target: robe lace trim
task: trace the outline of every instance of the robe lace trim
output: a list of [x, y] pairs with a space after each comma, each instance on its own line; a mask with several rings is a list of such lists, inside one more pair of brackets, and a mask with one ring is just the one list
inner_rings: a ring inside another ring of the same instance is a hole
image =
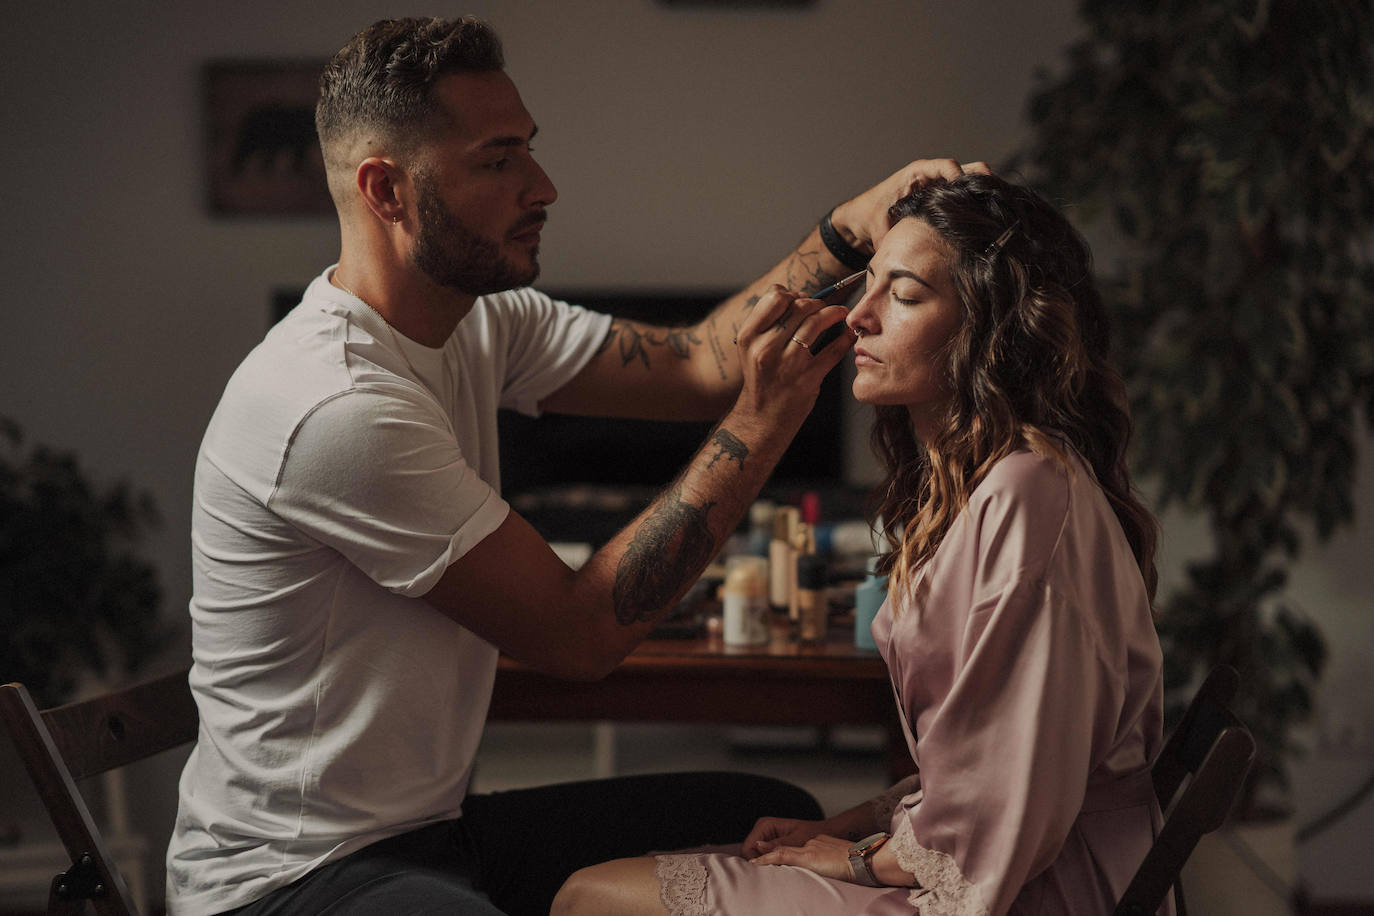
[[907, 777], [883, 792], [871, 801], [874, 823], [879, 829], [889, 829], [894, 811], [905, 797], [914, 793], [920, 789], [920, 777], [918, 773]]
[[953, 858], [944, 853], [922, 847], [917, 842], [909, 819], [902, 818], [886, 848], [892, 849], [900, 868], [915, 877], [919, 886], [913, 890], [908, 899], [922, 916], [988, 916], [988, 911], [976, 887], [966, 880]]
[[655, 874], [659, 881], [660, 889], [659, 898], [669, 916], [710, 916], [706, 902], [707, 868], [697, 855], [662, 855], [656, 857]]

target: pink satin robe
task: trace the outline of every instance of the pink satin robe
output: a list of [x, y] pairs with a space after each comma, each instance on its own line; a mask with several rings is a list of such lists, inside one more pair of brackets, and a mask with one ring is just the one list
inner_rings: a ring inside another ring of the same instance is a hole
[[975, 491], [931, 561], [919, 573], [895, 616], [890, 599], [872, 626], [887, 665], [920, 781], [893, 794], [889, 846], [920, 888], [867, 888], [786, 866], [759, 867], [731, 855], [664, 856], [657, 865], [665, 904], [674, 916], [844, 914], [1099, 916], [1110, 912], [1144, 855], [1160, 823], [1147, 768], [1162, 740], [1162, 656], [1144, 584], [1121, 527], [1088, 467], [1071, 454], [1068, 466], [1030, 452], [1018, 452], [1000, 461]]

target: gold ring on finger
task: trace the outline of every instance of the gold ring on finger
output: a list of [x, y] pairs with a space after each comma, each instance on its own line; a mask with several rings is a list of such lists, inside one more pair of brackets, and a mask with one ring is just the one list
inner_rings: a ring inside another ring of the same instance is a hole
[[810, 349], [810, 345], [804, 341], [803, 341], [794, 335], [790, 337], [792, 341], [797, 344], [808, 350]]

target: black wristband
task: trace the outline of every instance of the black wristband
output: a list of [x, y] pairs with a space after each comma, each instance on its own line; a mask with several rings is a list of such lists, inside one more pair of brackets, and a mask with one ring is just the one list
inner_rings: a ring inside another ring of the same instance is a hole
[[832, 224], [833, 209], [821, 219], [819, 226], [821, 240], [829, 251], [834, 257], [853, 271], [861, 271], [867, 268], [870, 258], [848, 244], [838, 233]]

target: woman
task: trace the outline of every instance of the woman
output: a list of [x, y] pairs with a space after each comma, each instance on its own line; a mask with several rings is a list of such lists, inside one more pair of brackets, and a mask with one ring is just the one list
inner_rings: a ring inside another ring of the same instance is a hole
[[881, 564], [890, 575], [889, 599], [872, 628], [890, 673], [918, 774], [879, 797], [819, 823], [763, 818], [736, 854], [700, 853], [606, 863], [573, 875], [555, 903], [555, 912], [648, 913], [1100, 914], [1110, 912], [1151, 842], [1160, 819], [1147, 768], [1160, 743], [1162, 710], [1161, 652], [1153, 625], [1155, 523], [1132, 492], [1124, 457], [1130, 429], [1123, 383], [1109, 361], [1107, 323], [1091, 278], [1088, 248], [1062, 215], [1032, 192], [989, 175], [970, 175], [918, 189], [892, 208], [893, 224], [869, 265], [868, 290], [846, 319], [856, 335], [854, 397], [877, 408], [874, 441], [888, 472], [877, 506], [890, 547]]

